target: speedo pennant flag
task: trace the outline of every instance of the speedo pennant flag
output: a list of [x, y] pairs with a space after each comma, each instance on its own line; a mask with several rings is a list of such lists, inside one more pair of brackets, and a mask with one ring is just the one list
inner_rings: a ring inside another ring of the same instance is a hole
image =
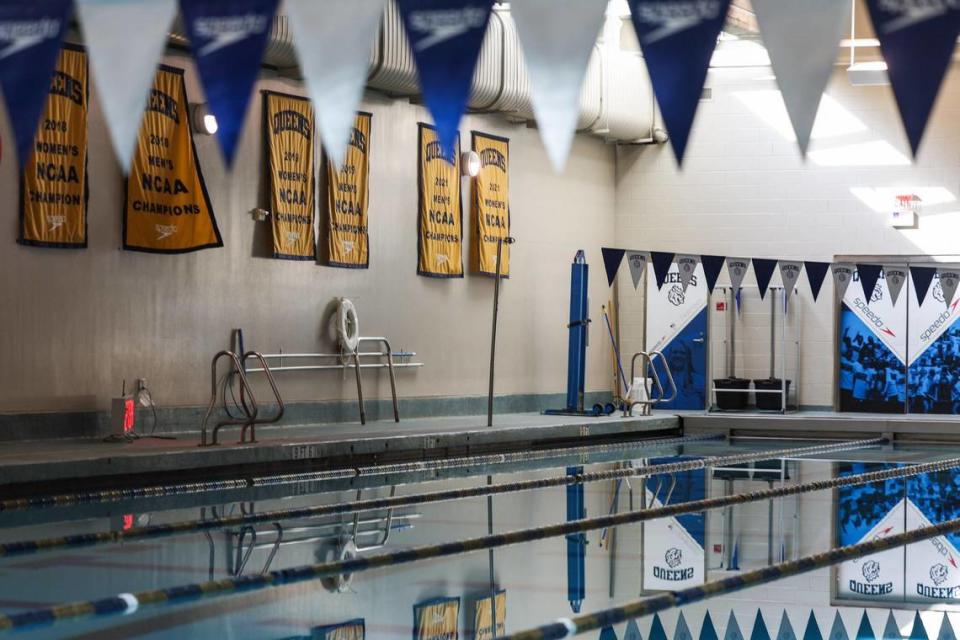
[[232, 166], [237, 144], [242, 130], [253, 88], [256, 81], [279, 0], [181, 0], [181, 8], [197, 67], [211, 113], [216, 116], [218, 125], [216, 134], [228, 166]]
[[888, 68], [889, 78], [912, 151], [916, 155], [944, 76], [952, 58], [960, 30], [960, 4], [954, 0], [865, 0]]
[[334, 167], [339, 169], [344, 163], [355, 122], [355, 113], [360, 103], [367, 77], [372, 45], [384, 13], [387, 0], [286, 0], [285, 7], [289, 15], [300, 62], [316, 115], [322, 143]]
[[30, 155], [39, 120], [45, 107], [55, 66], [58, 60], [65, 28], [70, 16], [72, 0], [1, 0], [0, 5], [0, 82], [14, 136], [20, 168], [25, 165]]
[[171, 24], [176, 16], [177, 0], [77, 0], [77, 12], [85, 36], [99, 101], [103, 109], [114, 151], [125, 173], [129, 175], [131, 159], [158, 62], [165, 48]]
[[728, 11], [730, 0], [630, 0], [633, 23], [647, 64], [653, 89], [666, 125], [678, 164], [682, 165], [686, 147], [708, 70], [709, 64]]
[[837, 47], [848, 22], [846, 16], [850, 10], [849, 0], [752, 0], [762, 36], [802, 155], [806, 155], [811, 133], [822, 95], [832, 73], [837, 56]]
[[407, 33], [418, 72], [424, 101], [434, 121], [437, 138], [445, 155], [449, 158], [456, 144], [458, 127], [469, 97], [474, 73], [492, 9], [493, 0], [396, 0]]
[[589, 60], [605, 17], [607, 0], [512, 0], [509, 10], [517, 26], [531, 85], [531, 100], [543, 143], [555, 172], [562, 172], [569, 154], [579, 117], [581, 88]]

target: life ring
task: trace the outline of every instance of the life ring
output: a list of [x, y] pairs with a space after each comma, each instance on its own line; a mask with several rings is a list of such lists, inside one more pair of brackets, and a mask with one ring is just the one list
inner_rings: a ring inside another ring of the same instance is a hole
[[359, 337], [360, 337], [357, 311], [354, 305], [349, 299], [341, 298], [339, 301], [337, 315], [337, 333], [340, 344], [342, 348], [350, 352], [355, 352], [359, 344]]

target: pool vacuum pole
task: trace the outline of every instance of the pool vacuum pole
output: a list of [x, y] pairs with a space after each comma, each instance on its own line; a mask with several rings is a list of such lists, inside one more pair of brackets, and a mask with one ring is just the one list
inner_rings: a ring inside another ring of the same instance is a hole
[[499, 298], [501, 275], [501, 261], [503, 245], [505, 243], [509, 245], [516, 241], [513, 237], [498, 237], [495, 278], [493, 310], [492, 330], [489, 377], [487, 427], [493, 427], [494, 389], [495, 360], [499, 302]]

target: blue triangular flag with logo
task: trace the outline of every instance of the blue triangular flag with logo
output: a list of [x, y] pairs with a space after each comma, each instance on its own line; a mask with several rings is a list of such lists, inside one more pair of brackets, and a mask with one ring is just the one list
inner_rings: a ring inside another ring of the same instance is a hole
[[850, 640], [839, 612], [837, 611], [834, 618], [828, 639], [829, 640]]
[[912, 640], [929, 640], [928, 635], [926, 631], [921, 618], [917, 611], [914, 618], [913, 625], [909, 638]]
[[830, 263], [810, 261], [805, 261], [804, 265], [808, 280], [810, 286], [814, 301], [816, 301], [821, 290], [825, 277], [828, 272], [830, 267]]
[[724, 636], [724, 640], [744, 640], [744, 638], [733, 611], [731, 610], [728, 620]]
[[865, 610], [862, 615], [856, 635], [856, 640], [877, 640], [873, 630], [866, 612]]
[[49, 94], [52, 75], [58, 59], [65, 30], [72, 11], [72, 0], [6, 0], [0, 3], [0, 83], [14, 137], [19, 164], [22, 168], [30, 157], [38, 124]]
[[726, 257], [722, 256], [705, 255], [701, 255], [701, 264], [703, 267], [705, 278], [709, 293], [712, 294], [719, 276], [726, 261]]
[[658, 290], [661, 289], [666, 280], [669, 271], [674, 259], [674, 253], [656, 252], [651, 251], [650, 254], [656, 280]]
[[494, 0], [397, 0], [417, 68], [424, 101], [432, 116], [441, 146], [448, 158], [452, 156], [460, 120], [468, 102], [474, 73], [486, 31]]
[[869, 304], [871, 300], [882, 271], [881, 265], [856, 264], [858, 275], [866, 303]]
[[181, 0], [181, 9], [210, 112], [218, 119], [216, 134], [228, 166], [232, 166], [238, 142], [242, 132], [251, 94], [259, 72], [279, 0]]
[[627, 624], [625, 633], [624, 640], [642, 640], [642, 636], [636, 623], [635, 619], [630, 619]]
[[758, 608], [751, 633], [750, 640], [771, 640], [761, 611]]
[[667, 637], [664, 628], [660, 619], [659, 614], [655, 614], [652, 622], [648, 640], [667, 640]]
[[730, 0], [712, 0], [704, 2], [690, 2], [686, 0], [630, 0], [632, 19], [648, 69], [651, 81], [678, 163], [682, 164], [688, 140], [713, 52], [727, 15]]
[[821, 632], [813, 611], [811, 611], [808, 618], [803, 637], [803, 640], [823, 640]]
[[785, 610], [783, 611], [779, 628], [777, 633], [776, 640], [798, 640]]
[[626, 251], [623, 249], [608, 248], [604, 247], [601, 250], [609, 286], [612, 286]]
[[960, 7], [954, 2], [891, 2], [887, 0], [866, 0], [883, 56], [886, 61], [888, 74], [912, 151], [916, 155], [944, 76], [952, 58], [960, 30]]
[[777, 265], [777, 260], [767, 259], [753, 258], [752, 262], [761, 298], [764, 299], [772, 277]]
[[718, 636], [709, 612], [708, 610], [705, 614], [702, 626], [700, 631], [699, 640], [718, 640]]
[[890, 611], [887, 618], [883, 632], [882, 640], [902, 640], [902, 635], [892, 612]]
[[936, 273], [936, 268], [930, 267], [910, 266], [911, 278], [915, 288], [918, 302], [918, 306], [922, 306], [924, 300]]
[[673, 640], [693, 640], [692, 636], [682, 611], [680, 611]]
[[956, 640], [956, 636], [948, 616], [946, 612], [944, 612], [940, 629], [938, 636], [938, 640]]
[[600, 640], [617, 640], [617, 636], [612, 626], [607, 626], [602, 629], [600, 636], [599, 635]]

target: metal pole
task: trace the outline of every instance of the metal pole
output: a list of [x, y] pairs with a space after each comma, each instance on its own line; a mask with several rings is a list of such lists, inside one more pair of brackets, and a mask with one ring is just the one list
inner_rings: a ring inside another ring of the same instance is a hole
[[364, 402], [360, 370], [361, 369], [358, 351], [355, 349], [352, 354], [355, 364], [355, 369], [357, 390], [360, 416], [361, 425], [366, 425], [366, 419]]
[[488, 405], [487, 416], [487, 426], [492, 428], [493, 424], [494, 394], [495, 364], [496, 343], [499, 305], [499, 298], [501, 275], [501, 263], [503, 243], [512, 244], [515, 240], [510, 237], [499, 237], [497, 243], [497, 251], [495, 277], [492, 328], [491, 347], [489, 373]]

